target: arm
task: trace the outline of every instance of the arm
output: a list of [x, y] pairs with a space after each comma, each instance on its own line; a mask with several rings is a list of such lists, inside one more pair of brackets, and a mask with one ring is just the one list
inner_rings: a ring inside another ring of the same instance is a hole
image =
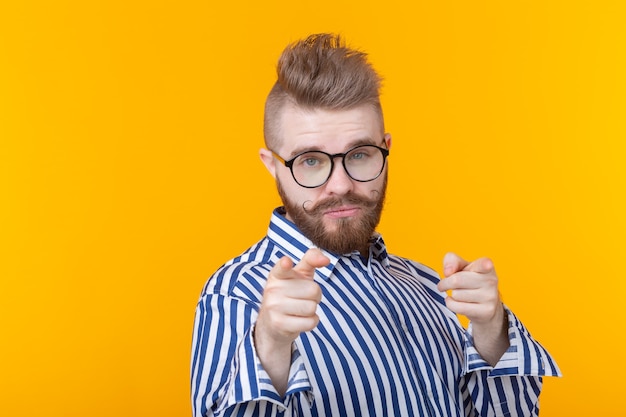
[[[280, 317], [271, 306], [279, 310], [290, 303], [281, 299], [282, 290], [276, 289], [281, 282], [302, 272], [302, 267], [291, 268], [291, 263], [287, 258], [276, 264], [266, 279], [267, 272], [249, 271], [242, 275], [252, 277], [247, 280], [236, 278], [239, 282], [252, 281], [249, 288], [244, 291], [227, 283], [218, 288], [211, 287], [201, 299], [196, 310], [192, 347], [191, 381], [193, 417], [219, 415], [226, 410], [233, 416], [242, 415], [256, 408], [265, 410], [274, 406], [278, 412], [296, 406], [298, 402], [308, 401], [307, 396], [296, 396], [292, 394], [311, 390], [301, 356], [292, 340], [287, 343], [288, 354], [277, 348], [273, 351], [263, 344], [268, 333], [262, 327], [266, 325], [275, 326], [270, 322], [263, 322], [269, 318]], [[250, 288], [256, 288], [267, 281], [263, 298], [265, 305], [260, 299], [249, 300]], [[275, 277], [283, 262], [287, 272]], [[214, 276], [208, 281], [218, 287], [220, 280]], [[312, 278], [306, 282], [319, 290]], [[260, 344], [261, 350], [257, 349], [258, 337], [264, 338]], [[301, 295], [301, 291], [296, 284], [295, 293]], [[236, 274], [242, 274], [242, 270], [236, 269]], [[273, 330], [282, 328], [278, 325]], [[270, 296], [266, 294], [268, 287]]]
[[[253, 338], [254, 322], [257, 316], [256, 307], [245, 300], [228, 295], [216, 294], [206, 294], [197, 305], [194, 327], [191, 368], [191, 392], [193, 416], [198, 417], [221, 415], [227, 411], [229, 415], [235, 416], [244, 415], [254, 409], [265, 410], [274, 409], [273, 416], [277, 412], [296, 407], [299, 402], [305, 404], [311, 400], [308, 396], [311, 386], [301, 357], [293, 343], [287, 395], [283, 397], [273, 386], [270, 377], [261, 364], [255, 349]], [[303, 396], [295, 395], [302, 392]]]
[[292, 353], [292, 344], [300, 333], [311, 330], [316, 327], [319, 319], [316, 313], [317, 306], [321, 300], [321, 289], [313, 280], [315, 269], [327, 265], [330, 260], [319, 251], [314, 249], [306, 252], [300, 263], [294, 267], [292, 261], [285, 257], [279, 260], [270, 273], [264, 292], [258, 319], [255, 327], [254, 341], [259, 358], [263, 366], [267, 371], [277, 391], [282, 395], [286, 393]]
[[250, 335], [252, 321], [256, 318], [257, 311], [251, 304], [230, 295], [209, 293], [204, 295], [199, 302], [196, 309], [192, 346], [191, 381], [192, 406], [194, 417], [213, 415], [237, 403], [260, 398], [259, 377], [255, 363]]
[[539, 399], [543, 376], [561, 376], [561, 372], [551, 356], [532, 336], [512, 312], [505, 307], [505, 312], [508, 324], [507, 332], [510, 346], [502, 356], [496, 365], [492, 366], [483, 360], [472, 343], [472, 325], [468, 331], [468, 338], [465, 351], [465, 368], [463, 377], [467, 385], [464, 395], [470, 397], [472, 402], [479, 416], [517, 416], [522, 417], [538, 415], [539, 407]]
[[446, 304], [453, 312], [467, 316], [471, 322], [466, 336], [464, 380], [467, 386], [463, 388], [464, 396], [470, 397], [477, 413], [480, 417], [503, 416], [536, 416], [539, 410], [538, 399], [541, 389], [543, 376], [560, 376], [560, 371], [546, 350], [533, 339], [518, 319], [501, 302], [498, 289], [498, 279], [491, 260], [482, 258], [470, 263], [453, 254], [448, 254], [444, 259], [444, 279], [437, 286], [442, 291], [451, 291], [450, 296], [446, 298]]

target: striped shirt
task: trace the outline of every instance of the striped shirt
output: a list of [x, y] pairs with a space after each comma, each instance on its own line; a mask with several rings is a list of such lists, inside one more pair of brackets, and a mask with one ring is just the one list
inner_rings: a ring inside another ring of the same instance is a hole
[[560, 375], [559, 369], [547, 351], [535, 341], [513, 313], [508, 309], [510, 347], [494, 368], [486, 363], [473, 346], [471, 328], [463, 329], [455, 314], [445, 307], [445, 294], [436, 289], [438, 278], [436, 272], [414, 261], [388, 254], [380, 234], [372, 239], [369, 259], [364, 260], [358, 252], [342, 256], [324, 252], [331, 260], [330, 265], [316, 270], [315, 280], [321, 287], [323, 296], [317, 310], [320, 320], [316, 328], [299, 336], [292, 345], [292, 358], [286, 395], [279, 396], [256, 354], [252, 336], [267, 276], [274, 265], [282, 256], [289, 256], [296, 264], [313, 245], [277, 208], [272, 215], [267, 236], [236, 258], [226, 263], [209, 279], [202, 292], [196, 311], [193, 338], [191, 372], [192, 409], [194, 417], [209, 416], [536, 416], [543, 376]]

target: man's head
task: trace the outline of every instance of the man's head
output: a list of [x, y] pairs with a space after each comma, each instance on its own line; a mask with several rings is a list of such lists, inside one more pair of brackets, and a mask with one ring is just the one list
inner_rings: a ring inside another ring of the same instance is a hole
[[278, 62], [278, 79], [267, 99], [265, 117], [265, 137], [267, 149], [262, 149], [260, 153], [264, 163], [277, 182], [278, 190], [285, 206], [287, 215], [313, 243], [322, 248], [337, 253], [346, 253], [358, 250], [364, 253], [367, 249], [369, 239], [379, 221], [385, 194], [387, 174], [386, 159], [391, 142], [391, 136], [384, 133], [382, 112], [379, 100], [380, 78], [368, 62], [364, 53], [347, 48], [338, 37], [330, 35], [314, 35], [286, 48]]
[[381, 79], [368, 61], [365, 53], [349, 48], [338, 35], [326, 34], [316, 34], [287, 46], [280, 57], [277, 66], [277, 80], [266, 99], [264, 121], [264, 133], [266, 148], [277, 149], [280, 145], [280, 127], [281, 113], [285, 106], [292, 105], [305, 109], [345, 110], [362, 105], [372, 106], [384, 131], [382, 111], [379, 98]]

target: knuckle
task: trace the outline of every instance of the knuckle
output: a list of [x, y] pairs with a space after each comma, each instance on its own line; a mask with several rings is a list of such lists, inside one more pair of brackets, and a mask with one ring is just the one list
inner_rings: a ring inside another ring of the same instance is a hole
[[271, 300], [278, 298], [281, 294], [282, 293], [281, 288], [273, 285], [267, 285], [263, 291], [263, 303], [266, 304], [271, 303]]
[[460, 273], [455, 273], [457, 274], [452, 275], [446, 279], [448, 283], [450, 288], [455, 288], [459, 286], [460, 280]]
[[319, 321], [319, 317], [316, 315], [313, 316], [307, 319], [306, 324], [304, 327], [303, 331], [309, 331], [315, 328], [317, 325]]
[[317, 309], [317, 303], [316, 303], [312, 301], [308, 301], [310, 302], [303, 302], [301, 306], [301, 310], [302, 316], [314, 316]]
[[484, 317], [486, 318], [490, 318], [495, 316], [497, 311], [495, 304], [491, 303], [489, 303], [486, 307], [484, 311]]
[[322, 292], [320, 287], [317, 283], [309, 281], [308, 281], [304, 283], [303, 288], [303, 296], [308, 299], [317, 300], [321, 300]]

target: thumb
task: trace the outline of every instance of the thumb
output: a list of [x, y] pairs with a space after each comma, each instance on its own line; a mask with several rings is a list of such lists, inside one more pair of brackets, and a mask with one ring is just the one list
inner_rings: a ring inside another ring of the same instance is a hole
[[444, 256], [443, 263], [443, 268], [444, 276], [448, 277], [453, 274], [466, 268], [470, 264], [455, 253], [449, 252]]
[[302, 259], [293, 269], [307, 277], [313, 277], [314, 272], [316, 268], [324, 267], [330, 263], [329, 258], [324, 255], [319, 249], [313, 248], [307, 251], [304, 255]]

